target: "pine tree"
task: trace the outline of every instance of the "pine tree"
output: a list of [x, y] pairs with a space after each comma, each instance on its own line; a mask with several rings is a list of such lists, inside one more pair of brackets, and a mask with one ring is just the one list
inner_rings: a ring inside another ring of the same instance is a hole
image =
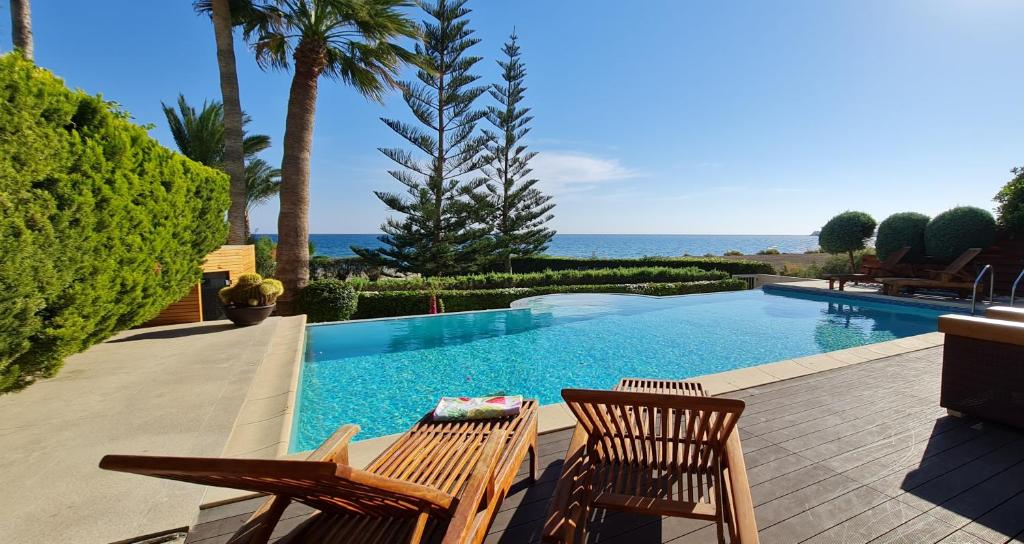
[[387, 246], [374, 250], [352, 247], [357, 254], [372, 261], [404, 271], [415, 271], [429, 276], [448, 275], [472, 270], [479, 264], [488, 229], [478, 223], [478, 216], [473, 207], [474, 195], [487, 180], [478, 174], [484, 160], [482, 153], [487, 140], [474, 129], [486, 112], [472, 108], [474, 101], [487, 90], [485, 86], [474, 86], [479, 77], [469, 72], [481, 57], [466, 55], [468, 49], [479, 42], [468, 27], [466, 0], [439, 0], [435, 3], [420, 3], [430, 19], [423, 22], [423, 35], [415, 51], [423, 58], [423, 68], [417, 71], [418, 82], [402, 82], [403, 98], [422, 127], [391, 119], [381, 120], [426, 156], [426, 160], [417, 159], [410, 151], [386, 147], [379, 150], [403, 168], [389, 171], [390, 175], [405, 186], [404, 194], [380, 191], [374, 192], [388, 207], [402, 215], [401, 219], [391, 218], [381, 227], [384, 234], [378, 238]]
[[497, 130], [483, 130], [487, 140], [485, 158], [488, 164], [483, 170], [489, 179], [485, 186], [491, 217], [493, 252], [507, 272], [512, 272], [512, 256], [517, 255], [531, 255], [543, 252], [556, 232], [543, 226], [553, 218], [551, 196], [542, 194], [536, 185], [540, 180], [527, 177], [533, 172], [528, 163], [537, 153], [529, 151], [521, 141], [530, 132], [529, 123], [533, 118], [529, 114], [530, 108], [520, 107], [526, 88], [523, 83], [527, 73], [521, 59], [517, 36], [514, 31], [502, 49], [508, 59], [497, 61], [502, 71], [502, 83], [492, 84], [488, 92], [501, 106], [488, 106], [485, 117]]

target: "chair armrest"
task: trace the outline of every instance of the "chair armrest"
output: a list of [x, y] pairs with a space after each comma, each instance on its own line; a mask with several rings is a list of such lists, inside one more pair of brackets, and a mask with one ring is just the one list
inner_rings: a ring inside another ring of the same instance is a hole
[[751, 494], [743, 455], [737, 429], [734, 429], [727, 440], [724, 450], [726, 476], [733, 513], [735, 537], [735, 541], [745, 544], [757, 544], [759, 540], [753, 502]]
[[443, 539], [442, 544], [461, 544], [475, 541], [474, 521], [482, 501], [489, 501], [494, 493], [495, 477], [503, 447], [507, 440], [507, 433], [503, 431], [492, 431], [484, 445], [479, 459], [473, 468], [463, 493], [461, 495]]
[[320, 461], [331, 462], [344, 465], [348, 465], [348, 446], [352, 438], [361, 430], [358, 425], [348, 424], [340, 427], [313, 452], [305, 459], [309, 461]]

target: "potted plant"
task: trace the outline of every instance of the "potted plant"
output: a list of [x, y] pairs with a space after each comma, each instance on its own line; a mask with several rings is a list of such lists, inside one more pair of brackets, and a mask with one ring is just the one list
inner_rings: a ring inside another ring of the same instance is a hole
[[246, 326], [258, 324], [270, 316], [276, 305], [276, 300], [284, 291], [282, 283], [277, 280], [269, 278], [265, 279], [255, 272], [239, 276], [237, 282], [219, 291], [219, 296], [223, 304], [226, 316], [235, 324], [239, 326]]

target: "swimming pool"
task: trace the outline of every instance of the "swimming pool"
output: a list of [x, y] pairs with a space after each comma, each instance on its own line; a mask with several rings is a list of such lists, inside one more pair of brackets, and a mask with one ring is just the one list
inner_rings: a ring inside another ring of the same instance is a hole
[[517, 309], [309, 326], [290, 451], [314, 449], [342, 423], [358, 423], [362, 428], [359, 440], [403, 431], [434, 406], [440, 396], [510, 394], [539, 398], [542, 404], [559, 402], [562, 387], [611, 388], [621, 377], [686, 378], [936, 331], [937, 316], [948, 311], [843, 297], [759, 290], [673, 297], [586, 294], [552, 295], [528, 299]]

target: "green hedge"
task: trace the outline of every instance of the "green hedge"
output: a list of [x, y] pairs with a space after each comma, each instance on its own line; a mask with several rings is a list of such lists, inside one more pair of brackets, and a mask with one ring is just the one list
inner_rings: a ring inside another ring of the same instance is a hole
[[340, 280], [330, 278], [311, 281], [297, 296], [297, 303], [301, 313], [306, 313], [308, 322], [315, 323], [320, 322], [348, 320], [356, 310], [357, 304], [357, 294], [351, 286]]
[[[586, 285], [451, 291], [440, 291], [436, 293], [446, 312], [508, 308], [512, 301], [533, 296], [564, 293], [628, 293], [661, 296], [743, 290], [747, 283], [736, 279], [723, 280], [676, 283], [631, 284], [615, 285]], [[424, 314], [429, 312], [430, 293], [421, 291], [391, 291], [387, 292], [363, 292], [359, 294], [358, 306], [354, 318], [359, 319]]]
[[991, 213], [983, 209], [970, 206], [960, 206], [938, 214], [927, 224], [925, 232], [925, 245], [929, 256], [944, 261], [951, 261], [970, 248], [986, 249], [994, 243], [996, 232], [996, 223]]
[[733, 260], [711, 257], [648, 257], [633, 259], [600, 259], [543, 256], [513, 257], [513, 273], [539, 272], [546, 270], [588, 270], [637, 267], [657, 267], [680, 268], [696, 267], [705, 270], [718, 270], [733, 274], [774, 274], [774, 269], [769, 263], [745, 260]]
[[381, 279], [375, 282], [360, 278], [355, 278], [347, 282], [360, 291], [462, 290], [514, 288], [568, 285], [599, 285], [637, 283], [666, 283], [716, 280], [728, 278], [728, 273], [716, 270], [705, 270], [695, 267], [680, 268], [658, 267], [640, 268], [618, 268], [612, 269], [547, 271], [521, 274], [491, 273], [437, 278]]
[[59, 78], [12, 53], [0, 57], [0, 261], [0, 391], [10, 390], [56, 372], [64, 358], [110, 336], [114, 332], [142, 323], [185, 294], [201, 278], [200, 265], [205, 255], [223, 243], [227, 230], [224, 218], [228, 203], [228, 176], [169, 151], [147, 135], [146, 130], [129, 122], [127, 115], [102, 99], [68, 89]]

